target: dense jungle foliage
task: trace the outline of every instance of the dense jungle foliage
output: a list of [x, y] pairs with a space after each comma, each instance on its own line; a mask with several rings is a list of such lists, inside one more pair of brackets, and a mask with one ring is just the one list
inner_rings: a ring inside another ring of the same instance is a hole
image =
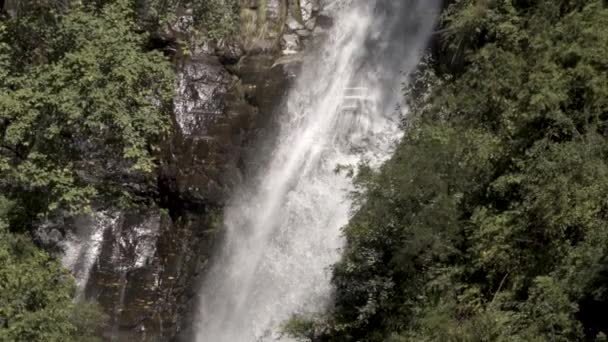
[[443, 43], [430, 67], [420, 69], [413, 85], [412, 112], [406, 123], [406, 135], [392, 159], [376, 173], [364, 169], [358, 179], [360, 207], [344, 231], [348, 241], [342, 259], [334, 268], [335, 307], [327, 316], [316, 320], [292, 319], [285, 328], [306, 340], [325, 341], [463, 341], [607, 341], [608, 325], [608, 194], [608, 3], [604, 0], [454, 0], [442, 15], [439, 32]]
[[[73, 279], [58, 261], [33, 243], [32, 230], [55, 218], [79, 214], [90, 210], [91, 206], [106, 203], [129, 205], [143, 200], [146, 190], [130, 188], [130, 184], [153, 184], [160, 140], [170, 132], [170, 112], [174, 85], [174, 70], [167, 56], [153, 49], [156, 37], [167, 34], [169, 22], [180, 15], [176, 4], [165, 1], [109, 0], [1, 0], [0, 5], [0, 341], [94, 341], [97, 328], [104, 323], [103, 316], [94, 304], [74, 303], [75, 287]], [[192, 5], [196, 10], [193, 24], [209, 39], [217, 39], [228, 33], [229, 19], [237, 16], [222, 6], [231, 1], [215, 0], [211, 1], [193, 0]], [[164, 17], [155, 15], [161, 9]]]
[[84, 341], [89, 342], [98, 341], [95, 337], [97, 328], [103, 324], [105, 319], [96, 305], [88, 303], [76, 303], [71, 299], [76, 291], [72, 276], [63, 268], [59, 262], [33, 244], [30, 237], [23, 234], [10, 233], [6, 223], [2, 219], [8, 208], [6, 200], [0, 197], [0, 342], [27, 341]]
[[[345, 230], [348, 243], [342, 260], [334, 268], [335, 308], [324, 317], [311, 321], [295, 319], [288, 324], [287, 331], [317, 341], [608, 341], [608, 324], [603, 314], [608, 310], [608, 2], [604, 0], [456, 0], [444, 11], [439, 28], [442, 44], [427, 67], [420, 69], [409, 92], [412, 112], [406, 123], [406, 135], [392, 159], [377, 173], [363, 167], [357, 181], [361, 191], [355, 195], [360, 207]], [[129, 188], [130, 179], [152, 181], [160, 142], [170, 131], [169, 113], [173, 89], [173, 70], [168, 58], [154, 48], [175, 31], [174, 19], [181, 15], [177, 0], [0, 0], [0, 341], [95, 341], [95, 331], [105, 320], [94, 304], [74, 303], [74, 280], [58, 261], [32, 242], [32, 229], [55, 217], [86, 212], [92, 204], [137, 202], [142, 190]], [[193, 23], [185, 23], [192, 36], [219, 40], [235, 32], [238, 8], [237, 0], [189, 0]]]
[[[239, 25], [240, 4], [238, 0], [131, 0], [138, 15], [139, 20], [146, 29], [158, 33], [164, 30], [174, 31], [178, 30], [186, 31], [188, 38], [184, 35], [178, 38], [187, 39], [197, 38], [202, 39], [220, 40], [228, 38], [237, 33]], [[178, 16], [183, 16], [187, 14], [190, 19], [176, 20]]]

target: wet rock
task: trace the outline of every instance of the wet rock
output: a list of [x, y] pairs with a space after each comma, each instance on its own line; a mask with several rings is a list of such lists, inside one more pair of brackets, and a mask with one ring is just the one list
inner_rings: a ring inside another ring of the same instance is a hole
[[[104, 329], [104, 340], [133, 342], [174, 340], [178, 336], [189, 336], [189, 328], [193, 327], [197, 302], [198, 286], [216, 242], [221, 237], [217, 211], [225, 200], [227, 192], [237, 183], [249, 155], [262, 151], [252, 142], [262, 140], [266, 131], [260, 127], [269, 127], [273, 112], [287, 89], [287, 78], [282, 67], [273, 67], [274, 56], [260, 55], [243, 57], [229, 70], [216, 56], [203, 55], [193, 59], [184, 64], [180, 78], [180, 94], [176, 100], [174, 118], [175, 136], [166, 142], [162, 166], [159, 171], [158, 200], [160, 207], [116, 213], [108, 224], [98, 224], [91, 220], [79, 222], [78, 238], [69, 241], [74, 247], [64, 261], [72, 267], [79, 278], [85, 279], [84, 298], [99, 302], [110, 317], [109, 325]], [[90, 272], [85, 276], [82, 271], [88, 268]], [[91, 246], [88, 250], [79, 246]]]
[[116, 341], [167, 341], [177, 334], [181, 326], [180, 318], [189, 306], [195, 286], [199, 262], [208, 258], [215, 235], [209, 213], [202, 209], [197, 215], [183, 212], [171, 217], [158, 208], [120, 213], [113, 225], [105, 230], [100, 252], [92, 269], [86, 289], [86, 299], [98, 301], [110, 316], [110, 321], [104, 332], [104, 339]]
[[257, 110], [246, 102], [238, 79], [229, 73], [216, 56], [202, 55], [185, 62], [178, 79], [178, 93], [175, 103], [175, 122], [177, 133], [166, 147], [165, 162], [161, 170], [161, 177], [169, 181], [171, 191], [176, 192], [180, 200], [198, 203], [221, 203], [227, 192], [239, 180], [238, 163], [241, 147]]
[[245, 57], [239, 64], [235, 72], [241, 81], [244, 88], [248, 89], [251, 94], [249, 102], [258, 109], [259, 114], [254, 125], [256, 131], [262, 127], [266, 127], [267, 120], [272, 118], [272, 115], [281, 102], [289, 86], [289, 81], [286, 73], [284, 69], [280, 67], [274, 67], [277, 57], [272, 55], [256, 55]]
[[216, 47], [215, 54], [219, 59], [220, 63], [224, 65], [233, 65], [237, 63], [243, 57], [245, 52], [242, 47], [238, 42], [234, 40], [230, 40], [221, 46]]
[[[67, 253], [64, 262], [73, 269], [80, 281], [85, 297], [99, 302], [110, 317], [110, 322], [104, 331], [104, 340], [136, 342], [141, 341], [166, 341], [189, 335], [188, 328], [194, 326], [193, 318], [197, 303], [198, 286], [216, 242], [222, 236], [217, 221], [217, 210], [222, 207], [228, 195], [240, 182], [245, 172], [255, 172], [257, 163], [264, 164], [264, 155], [268, 155], [277, 121], [275, 116], [302, 59], [299, 53], [279, 59], [279, 47], [289, 51], [301, 50], [304, 32], [284, 34], [288, 11], [286, 0], [243, 0], [241, 18], [251, 24], [248, 36], [216, 46], [208, 43], [191, 46], [192, 57], [180, 59], [173, 119], [174, 133], [163, 145], [156, 182], [138, 175], [119, 177], [121, 185], [154, 199], [158, 206], [152, 208], [111, 213], [112, 219], [103, 222], [90, 218], [75, 222], [76, 229], [58, 229], [58, 234], [40, 238], [56, 244], [63, 240]], [[167, 35], [187, 34], [191, 13], [185, 11]], [[99, 178], [114, 176], [124, 165], [110, 165], [99, 168]]]
[[323, 37], [327, 35], [328, 34], [328, 30], [320, 26], [316, 26], [313, 31], [312, 34], [314, 37]]
[[[129, 330], [139, 324], [148, 314], [138, 304], [131, 301], [142, 301], [144, 297], [149, 297], [141, 293], [135, 296], [131, 295], [135, 288], [145, 293], [150, 288], [138, 288], [138, 281], [142, 280], [142, 270], [153, 263], [153, 259], [156, 254], [156, 242], [161, 229], [161, 214], [150, 211], [138, 213], [122, 213], [114, 224], [103, 232], [103, 239], [99, 255], [92, 269], [85, 291], [85, 298], [99, 302], [110, 315], [110, 325], [105, 331], [107, 339], [118, 339], [123, 334], [123, 330]], [[145, 272], [146, 276], [143, 280], [152, 284], [156, 283], [150, 279], [158, 276], [159, 270]], [[133, 278], [136, 274], [140, 279]]]
[[292, 16], [290, 15], [287, 20], [286, 24], [288, 29], [294, 31], [298, 30], [303, 29], [306, 27], [304, 25]]
[[190, 8], [186, 8], [178, 10], [178, 15], [176, 19], [170, 27], [169, 29], [172, 33], [174, 35], [187, 36], [190, 30], [193, 28], [194, 24], [193, 10]]
[[312, 31], [316, 25], [316, 19], [317, 18], [313, 17], [305, 23], [305, 25], [306, 29]]
[[98, 258], [106, 231], [113, 228], [117, 223], [119, 213], [108, 211], [97, 211], [90, 215], [81, 215], [72, 219], [66, 223], [65, 235], [61, 243], [62, 251], [62, 264], [71, 271], [75, 278], [77, 287], [77, 298], [82, 299], [93, 266]]
[[297, 53], [300, 48], [300, 44], [299, 40], [298, 35], [294, 34], [287, 34], [283, 36], [282, 43], [282, 53], [286, 55], [293, 54]]
[[308, 30], [304, 29], [302, 30], [300, 30], [296, 31], [297, 35], [304, 38], [308, 37], [312, 35], [312, 32]]
[[290, 77], [296, 75], [291, 75], [291, 69], [296, 68], [303, 62], [304, 56], [300, 53], [296, 54], [290, 55], [286, 55], [276, 60], [273, 65], [273, 68], [277, 67], [281, 67], [286, 70]]
[[266, 7], [266, 15], [268, 20], [272, 22], [276, 23], [280, 22], [284, 20], [283, 18], [285, 9], [285, 2], [281, 0], [258, 0], [258, 4], [263, 4], [262, 8]]
[[277, 123], [283, 104], [284, 96], [287, 92], [293, 79], [292, 74], [297, 73], [298, 65], [289, 63], [277, 64], [277, 57], [269, 55], [257, 55], [244, 58], [239, 64], [237, 73], [243, 84], [248, 90], [249, 96], [248, 101], [257, 108], [259, 113], [256, 118], [253, 130], [247, 141], [243, 156], [243, 170], [255, 175], [257, 167], [264, 164], [266, 158], [271, 156], [270, 146], [274, 146], [275, 133], [278, 128]]
[[304, 21], [307, 21], [312, 18], [314, 12], [319, 10], [320, 7], [318, 1], [314, 0], [300, 0], [300, 4], [301, 16]]
[[222, 98], [227, 92], [232, 80], [230, 75], [219, 61], [214, 56], [202, 55], [194, 59], [185, 62], [178, 74], [177, 95], [174, 112], [176, 122], [181, 135], [187, 138], [203, 139], [207, 137], [211, 124], [219, 120], [225, 108], [225, 103]]
[[328, 29], [332, 27], [334, 23], [333, 19], [329, 16], [325, 15], [320, 15], [316, 16], [316, 23], [317, 27], [319, 27], [323, 29]]

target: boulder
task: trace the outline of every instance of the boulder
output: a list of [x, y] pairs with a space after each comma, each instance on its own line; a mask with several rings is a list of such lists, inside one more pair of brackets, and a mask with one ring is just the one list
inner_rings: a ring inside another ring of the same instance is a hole
[[294, 54], [298, 52], [300, 49], [300, 43], [298, 35], [294, 34], [285, 34], [282, 39], [282, 53], [286, 55]]

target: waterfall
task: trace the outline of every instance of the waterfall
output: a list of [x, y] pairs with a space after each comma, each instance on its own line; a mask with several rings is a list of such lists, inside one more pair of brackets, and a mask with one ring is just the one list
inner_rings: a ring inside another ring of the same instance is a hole
[[280, 113], [280, 128], [275, 148], [262, 172], [235, 193], [224, 211], [225, 241], [207, 274], [201, 292], [196, 341], [223, 342], [284, 341], [289, 340], [280, 334], [280, 325], [294, 313], [312, 313], [324, 310], [331, 298], [330, 266], [338, 260], [342, 241], [340, 230], [348, 221], [351, 205], [348, 193], [353, 190], [352, 179], [336, 169], [365, 162], [374, 167], [388, 158], [401, 135], [400, 123], [404, 112], [396, 109], [404, 76], [414, 68], [434, 25], [439, 2], [432, 0], [327, 1], [324, 8], [334, 19], [334, 23], [321, 47], [306, 58], [296, 84], [289, 91], [285, 113]]
[[99, 255], [103, 242], [104, 233], [107, 229], [111, 229], [117, 224], [118, 218], [118, 214], [107, 211], [99, 211], [90, 216], [82, 216], [77, 218], [74, 231], [68, 231], [66, 238], [62, 243], [64, 254], [62, 258], [63, 265], [73, 273], [76, 281], [77, 289], [77, 299], [84, 299], [85, 288], [87, 284], [93, 267]]

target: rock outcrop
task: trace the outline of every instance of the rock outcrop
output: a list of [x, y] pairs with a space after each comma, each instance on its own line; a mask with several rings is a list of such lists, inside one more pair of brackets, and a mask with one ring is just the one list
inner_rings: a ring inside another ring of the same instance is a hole
[[[297, 70], [301, 52], [313, 38], [319, 21], [320, 6], [316, 0], [249, 0], [241, 1], [240, 36], [219, 45], [190, 43], [188, 54], [176, 52], [177, 94], [174, 105], [174, 134], [164, 143], [158, 175], [155, 206], [127, 211], [112, 210], [111, 224], [95, 225], [94, 220], [76, 222], [75, 225], [92, 224], [90, 229], [73, 228], [74, 241], [82, 241], [94, 236], [103, 237], [94, 241], [95, 253], [78, 252], [93, 260], [82, 286], [84, 299], [99, 301], [109, 317], [108, 325], [103, 333], [104, 339], [115, 341], [168, 341], [187, 340], [197, 302], [196, 295], [200, 281], [216, 241], [221, 238], [221, 210], [228, 196], [248, 173], [255, 169], [251, 156], [264, 153], [264, 142], [270, 141], [274, 114], [280, 106], [289, 84]], [[86, 237], [77, 238], [78, 232], [86, 232]], [[188, 18], [177, 18], [182, 23], [188, 23]], [[183, 10], [185, 17], [192, 11]], [[78, 251], [84, 247], [73, 248]]]

